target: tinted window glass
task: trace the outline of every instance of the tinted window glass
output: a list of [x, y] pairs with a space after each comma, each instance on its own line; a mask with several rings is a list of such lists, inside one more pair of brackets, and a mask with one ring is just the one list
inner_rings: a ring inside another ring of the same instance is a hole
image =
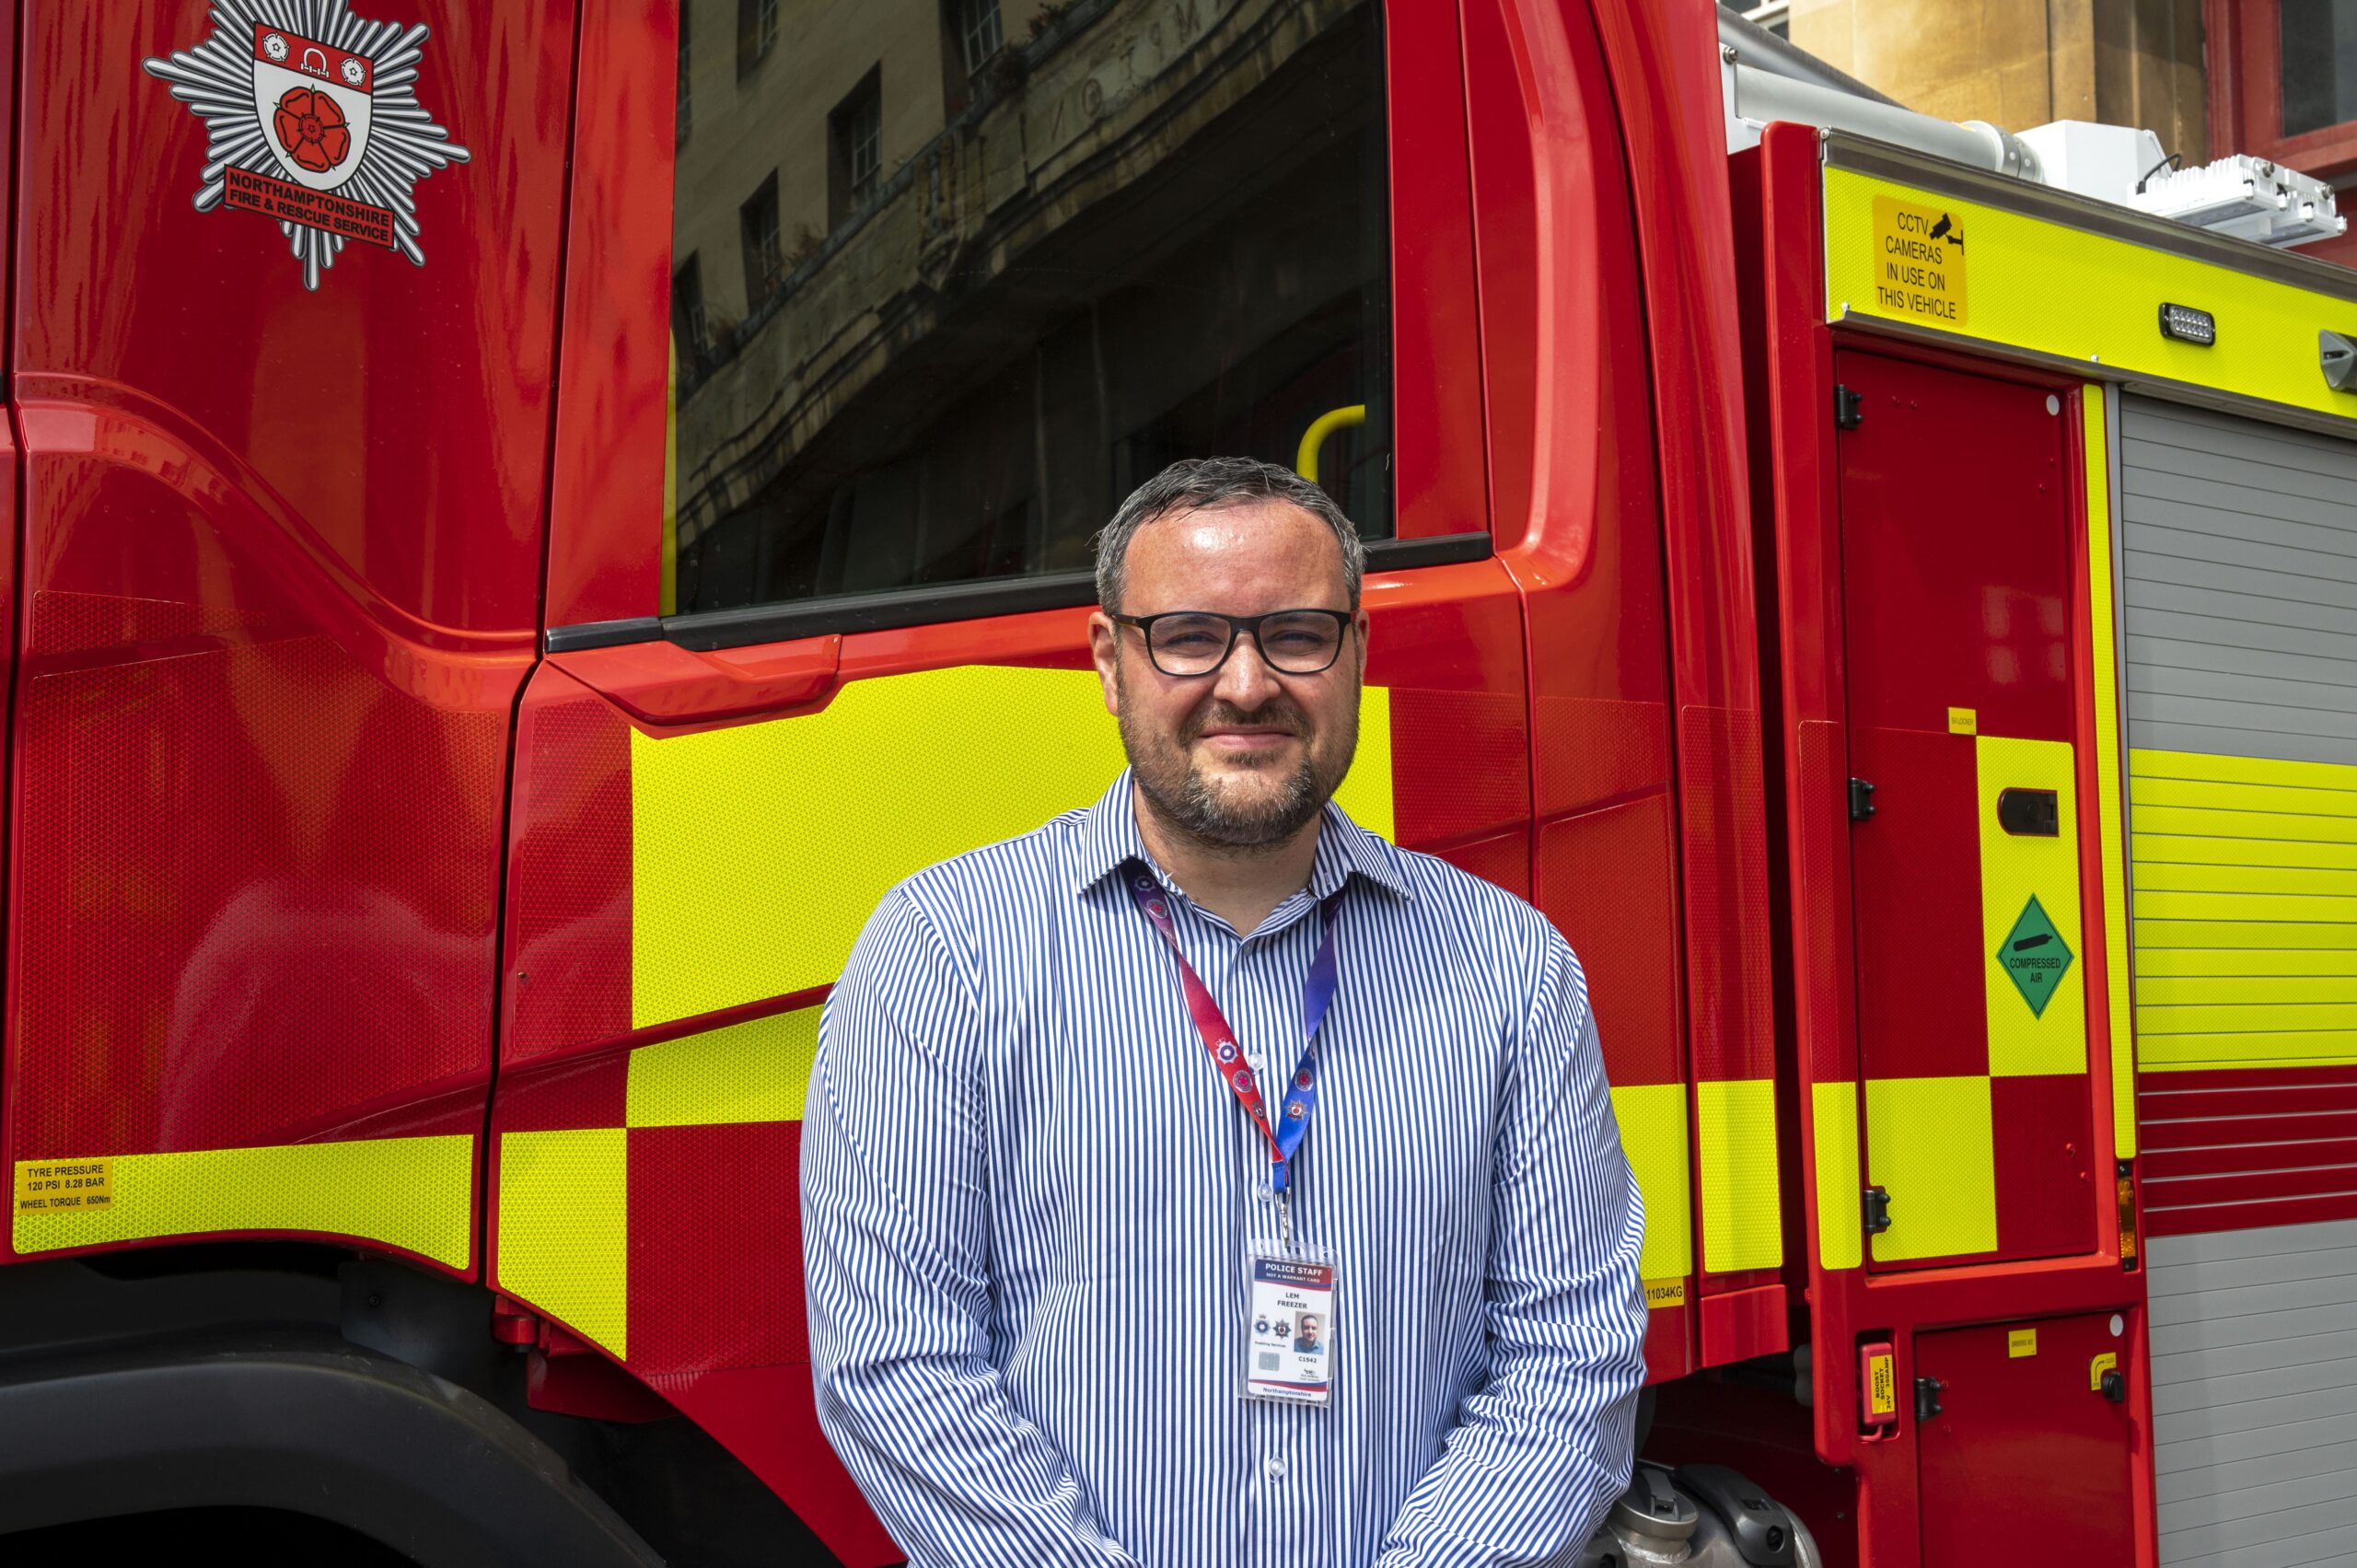
[[[664, 528], [676, 568], [665, 610], [681, 612], [1088, 568], [1088, 540], [1129, 489], [1178, 457], [1237, 452], [1313, 469], [1370, 538], [1391, 533], [1387, 238], [1379, 5], [1368, 0], [819, 0], [793, 7], [756, 72], [720, 51], [684, 51], [674, 237], [674, 411]], [[760, 39], [760, 8], [731, 0], [683, 0], [687, 36]]]

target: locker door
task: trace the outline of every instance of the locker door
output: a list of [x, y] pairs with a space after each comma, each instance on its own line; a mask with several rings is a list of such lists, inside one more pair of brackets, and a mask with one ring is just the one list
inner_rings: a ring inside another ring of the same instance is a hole
[[2061, 401], [2038, 389], [1863, 354], [1841, 354], [1836, 374], [1860, 398], [1858, 421], [1840, 435], [1845, 659], [1853, 777], [1872, 785], [1872, 815], [1852, 822], [1852, 863], [1863, 1104], [1869, 1184], [1887, 1190], [1891, 1226], [1870, 1239], [1873, 1267], [1896, 1268], [2090, 1251], [2096, 1241], [2078, 832], [2071, 567], [2072, 507]]
[[2103, 1393], [2102, 1374], [2125, 1363], [2127, 1345], [2108, 1314], [2096, 1314], [2026, 1323], [1998, 1324], [1920, 1335], [1915, 1342], [1916, 1374], [1937, 1381], [1940, 1411], [1920, 1427], [1923, 1568], [1963, 1568], [1996, 1561], [2063, 1564], [2123, 1564], [2134, 1561], [2130, 1458], [2133, 1430], [2129, 1410]]

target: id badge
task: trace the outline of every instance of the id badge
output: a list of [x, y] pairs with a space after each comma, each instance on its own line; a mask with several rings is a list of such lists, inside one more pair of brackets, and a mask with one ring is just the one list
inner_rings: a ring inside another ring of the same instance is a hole
[[1330, 1403], [1335, 1332], [1334, 1307], [1336, 1277], [1335, 1260], [1329, 1254], [1254, 1249], [1247, 1254], [1249, 1291], [1244, 1395], [1249, 1398], [1322, 1407]]

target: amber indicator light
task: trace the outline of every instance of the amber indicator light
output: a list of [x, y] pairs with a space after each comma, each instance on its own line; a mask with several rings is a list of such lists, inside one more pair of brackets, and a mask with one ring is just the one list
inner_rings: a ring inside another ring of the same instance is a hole
[[2131, 1162], [2122, 1161], [2118, 1164], [2116, 1186], [2119, 1240], [2119, 1256], [2123, 1270], [2132, 1271], [2138, 1267], [2138, 1245]]

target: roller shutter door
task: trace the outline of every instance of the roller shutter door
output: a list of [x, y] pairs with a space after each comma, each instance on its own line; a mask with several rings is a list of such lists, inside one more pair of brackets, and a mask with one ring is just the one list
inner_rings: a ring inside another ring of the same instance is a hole
[[2120, 406], [2119, 505], [2131, 865], [2161, 1558], [2167, 1565], [2357, 1562], [2357, 444], [2216, 413], [2128, 397]]
[[2132, 747], [2357, 764], [2357, 445], [2220, 414], [2130, 398], [2122, 405], [2122, 506], [2127, 587], [2127, 703]]

